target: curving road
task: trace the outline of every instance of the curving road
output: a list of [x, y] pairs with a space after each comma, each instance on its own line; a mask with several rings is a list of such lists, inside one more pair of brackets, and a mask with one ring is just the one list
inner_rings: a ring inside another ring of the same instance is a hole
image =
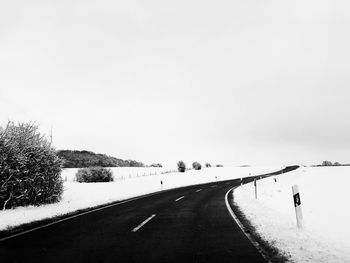
[[[241, 181], [237, 179], [170, 190], [139, 198], [117, 203], [111, 206], [68, 219], [21, 235], [6, 239], [0, 239], [0, 262], [7, 262], [132, 262], [256, 262], [266, 262], [261, 255], [248, 239], [233, 219], [228, 210], [225, 203], [225, 195], [231, 188], [239, 185]], [[245, 182], [252, 181], [255, 177], [244, 178]], [[271, 176], [270, 173], [261, 177]]]

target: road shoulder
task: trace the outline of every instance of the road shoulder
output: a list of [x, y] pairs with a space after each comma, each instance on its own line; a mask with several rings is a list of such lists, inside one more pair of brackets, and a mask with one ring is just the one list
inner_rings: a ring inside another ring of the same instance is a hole
[[256, 229], [246, 217], [237, 204], [234, 200], [234, 189], [228, 193], [228, 198], [229, 204], [233, 212], [239, 221], [243, 225], [244, 230], [249, 236], [259, 247], [259, 249], [263, 256], [273, 263], [289, 262], [290, 256], [285, 254], [269, 242], [262, 238], [256, 230]]

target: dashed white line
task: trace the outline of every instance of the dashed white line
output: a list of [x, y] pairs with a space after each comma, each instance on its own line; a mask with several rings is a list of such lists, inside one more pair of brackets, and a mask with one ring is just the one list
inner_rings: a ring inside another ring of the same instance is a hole
[[194, 192], [199, 192], [203, 190], [201, 189], [199, 189]]
[[131, 232], [136, 232], [147, 223], [157, 215], [154, 214], [148, 218], [139, 225], [132, 230]]
[[182, 196], [182, 197], [176, 199], [175, 202], [176, 202], [184, 198], [186, 196]]

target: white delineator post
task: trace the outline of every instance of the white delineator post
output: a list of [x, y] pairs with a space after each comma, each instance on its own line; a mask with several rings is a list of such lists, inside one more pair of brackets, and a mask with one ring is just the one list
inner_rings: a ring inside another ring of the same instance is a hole
[[255, 195], [255, 199], [257, 199], [257, 186], [256, 179], [254, 179]]
[[293, 196], [294, 204], [295, 208], [297, 223], [298, 228], [302, 228], [303, 226], [303, 218], [301, 206], [300, 194], [299, 193], [298, 185], [294, 185], [292, 186]]

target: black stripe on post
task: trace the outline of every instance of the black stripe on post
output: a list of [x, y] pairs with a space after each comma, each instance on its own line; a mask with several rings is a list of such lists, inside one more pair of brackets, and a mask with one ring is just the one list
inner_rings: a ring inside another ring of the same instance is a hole
[[295, 193], [297, 194], [293, 195], [295, 208], [296, 207], [297, 207], [301, 205], [301, 202], [299, 193]]

